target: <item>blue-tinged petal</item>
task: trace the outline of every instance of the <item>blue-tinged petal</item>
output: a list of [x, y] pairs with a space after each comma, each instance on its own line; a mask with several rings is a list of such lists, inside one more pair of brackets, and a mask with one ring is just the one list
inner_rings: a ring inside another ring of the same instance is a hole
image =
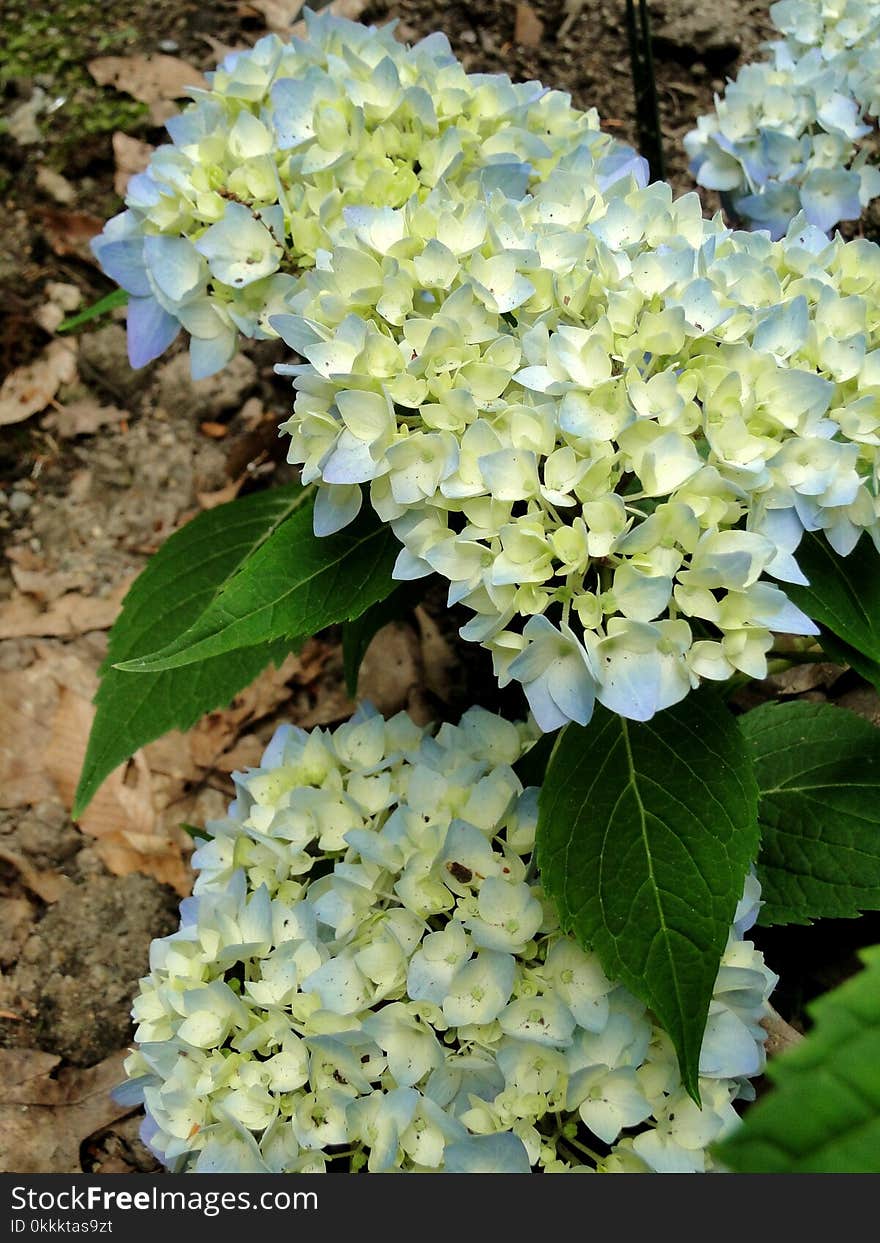
[[801, 295], [770, 309], [763, 317], [755, 332], [753, 343], [756, 350], [772, 353], [781, 358], [787, 359], [804, 345], [809, 331], [809, 310], [806, 298]]
[[496, 163], [485, 166], [480, 173], [480, 184], [484, 194], [488, 195], [495, 191], [499, 191], [509, 199], [520, 200], [526, 195], [533, 170], [529, 164], [511, 161], [507, 163]]
[[701, 159], [692, 162], [692, 170], [698, 183], [709, 189], [722, 190], [734, 190], [744, 183], [744, 171], [739, 161], [733, 156], [715, 147]]
[[617, 146], [604, 156], [599, 166], [598, 187], [603, 191], [625, 177], [633, 177], [638, 187], [646, 187], [650, 178], [649, 166], [646, 159], [629, 147], [621, 144]]
[[122, 288], [134, 297], [145, 297], [151, 295], [151, 287], [144, 263], [143, 244], [142, 239], [107, 243], [100, 246], [100, 238], [95, 238], [92, 244], [92, 250], [103, 271]]
[[315, 103], [324, 73], [312, 66], [301, 79], [284, 78], [276, 82], [271, 89], [271, 100], [274, 107], [272, 120], [280, 150], [289, 150], [313, 139], [315, 135]]
[[858, 173], [842, 169], [818, 169], [806, 175], [801, 190], [801, 201], [807, 221], [827, 233], [840, 221], [858, 219], [861, 214], [860, 192], [861, 181]]
[[447, 1146], [445, 1150], [444, 1171], [448, 1173], [501, 1173], [516, 1174], [529, 1173], [531, 1169], [527, 1152], [521, 1140], [510, 1131], [490, 1135], [470, 1136]]
[[125, 202], [127, 206], [145, 211], [159, 203], [162, 196], [162, 189], [156, 182], [149, 171], [132, 175], [126, 188]]
[[356, 485], [330, 485], [319, 488], [315, 502], [313, 518], [314, 535], [321, 537], [330, 535], [348, 525], [359, 513], [362, 503], [362, 489]]
[[434, 571], [428, 563], [404, 548], [400, 552], [396, 560], [392, 573], [392, 578], [396, 581], [410, 581], [425, 577]]
[[370, 445], [359, 439], [345, 428], [336, 443], [335, 447], [324, 463], [323, 470], [323, 478], [327, 483], [348, 485], [367, 482], [376, 477], [380, 469], [370, 452]]
[[816, 118], [818, 122], [826, 131], [840, 134], [852, 141], [858, 140], [870, 132], [870, 126], [865, 125], [861, 120], [859, 104], [853, 97], [835, 91], [818, 109]]
[[109, 220], [100, 234], [91, 241], [90, 246], [93, 254], [104, 272], [125, 290], [136, 297], [148, 296], [152, 291], [146, 271], [143, 252], [144, 240], [140, 227], [133, 213], [126, 210]]
[[768, 230], [772, 240], [778, 240], [784, 236], [793, 219], [801, 210], [801, 197], [797, 186], [789, 184], [771, 183], [760, 193], [740, 196], [733, 196], [732, 205], [734, 213], [746, 219], [753, 228]]
[[531, 712], [540, 729], [545, 733], [549, 733], [569, 723], [570, 717], [556, 704], [545, 680], [537, 680], [530, 683], [525, 683], [523, 688]]
[[237, 288], [242, 288], [276, 271], [282, 254], [281, 248], [268, 230], [247, 207], [236, 201], [227, 206], [223, 219], [209, 226], [196, 244], [195, 249], [208, 260], [212, 273], [219, 281]]
[[310, 322], [297, 315], [281, 313], [269, 316], [268, 322], [270, 326], [287, 345], [297, 353], [305, 357], [308, 349], [325, 339]]
[[188, 239], [159, 234], [147, 236], [143, 244], [144, 258], [159, 291], [173, 302], [179, 302], [196, 291], [207, 275], [207, 266]]
[[237, 333], [232, 328], [211, 338], [192, 337], [190, 344], [190, 366], [192, 378], [196, 380], [207, 378], [215, 374], [230, 362], [236, 352], [237, 342]]
[[127, 306], [127, 331], [128, 355], [131, 366], [137, 370], [161, 355], [175, 340], [180, 330], [180, 325], [177, 319], [162, 308], [154, 297], [132, 297]]
[[[832, 524], [825, 528], [825, 536], [828, 542], [838, 555], [844, 557], [849, 556], [856, 546], [863, 533], [863, 529], [858, 527], [851, 523], [844, 520], [838, 524]], [[807, 582], [806, 578], [794, 580], [790, 579], [785, 581]]]

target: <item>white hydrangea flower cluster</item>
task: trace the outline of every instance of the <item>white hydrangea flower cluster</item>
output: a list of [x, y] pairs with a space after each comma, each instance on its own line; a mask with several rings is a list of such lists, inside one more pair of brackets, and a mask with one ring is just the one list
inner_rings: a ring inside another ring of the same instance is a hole
[[518, 198], [565, 154], [583, 143], [603, 165], [607, 177], [645, 164], [635, 153], [599, 130], [598, 115], [572, 109], [569, 96], [532, 82], [514, 85], [505, 75], [467, 75], [442, 34], [434, 34], [409, 49], [395, 40], [391, 23], [379, 29], [330, 16], [307, 13], [308, 37], [287, 43], [267, 35], [251, 51], [230, 53], [210, 77], [210, 91], [191, 91], [197, 102], [167, 123], [172, 143], [156, 149], [146, 172], [130, 179], [124, 212], [110, 220], [92, 247], [104, 271], [129, 292], [128, 325], [131, 364], [139, 367], [164, 352], [183, 327], [190, 335], [193, 376], [202, 378], [219, 370], [235, 354], [239, 333], [249, 338], [272, 336], [267, 317], [332, 236], [345, 206], [399, 206], [414, 196], [423, 197], [442, 180], [456, 182], [462, 194], [480, 197], [495, 189]]
[[303, 464], [303, 482], [318, 481], [315, 532], [326, 535], [355, 517], [367, 482], [372, 505], [405, 545], [394, 572], [403, 580], [436, 571], [450, 582], [449, 599], [474, 611], [461, 633], [491, 650], [500, 682], [521, 681], [541, 729], [590, 720], [594, 701], [638, 721], [681, 700], [699, 680], [764, 675], [773, 631], [815, 635], [816, 628], [768, 578], [803, 584], [794, 555], [804, 530], [822, 530], [844, 556], [867, 528], [880, 539], [880, 249], [868, 242], [844, 243], [802, 223], [781, 243], [702, 220], [696, 194], [673, 201], [669, 187], [621, 181], [601, 192], [584, 153], [574, 153], [522, 202], [459, 203], [439, 190], [422, 204], [347, 212], [349, 230], [332, 253], [325, 253], [275, 328], [308, 363], [277, 368], [293, 375], [297, 390], [288, 459]]
[[532, 865], [538, 789], [524, 788], [511, 767], [532, 744], [534, 732], [476, 708], [432, 734], [402, 714], [389, 721], [365, 709], [331, 733], [280, 727], [258, 768], [236, 775], [237, 798], [193, 858], [201, 872], [176, 934], [153, 943], [150, 969], [134, 1005], [139, 1049], [127, 1059], [128, 1097], [146, 1103], [145, 1139], [167, 1166], [195, 1172], [313, 1172], [328, 1166], [375, 1171], [702, 1171], [712, 1166], [705, 1148], [738, 1124], [732, 1101], [750, 1097], [749, 1077], [760, 1073], [764, 1059], [762, 1019], [775, 978], [744, 935], [760, 907], [758, 883], [750, 877], [719, 970], [700, 1059], [702, 1111], [684, 1094], [670, 1041], [634, 996], [605, 977], [597, 959], [561, 932]]
[[715, 112], [698, 118], [697, 127], [683, 139], [697, 184], [719, 191], [732, 212], [753, 228], [768, 230], [773, 238], [780, 238], [800, 211], [812, 225], [829, 233], [839, 221], [857, 219], [869, 201], [880, 193], [880, 169], [868, 162], [868, 151], [858, 146], [873, 128], [864, 118], [877, 116], [880, 105], [880, 2], [876, 0], [783, 0], [771, 7], [771, 18], [786, 38], [767, 44], [770, 60], [745, 66], [716, 103]]
[[817, 48], [825, 61], [833, 64], [845, 74], [848, 86], [869, 115], [876, 117], [880, 112], [880, 3], [876, 0], [778, 0], [770, 9], [771, 19], [790, 46], [800, 55]]

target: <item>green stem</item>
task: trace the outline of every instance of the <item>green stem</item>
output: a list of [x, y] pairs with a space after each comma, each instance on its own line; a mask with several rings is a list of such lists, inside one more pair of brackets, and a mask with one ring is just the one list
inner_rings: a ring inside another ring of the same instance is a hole
[[588, 1156], [592, 1160], [598, 1165], [604, 1159], [593, 1150], [575, 1138], [568, 1137], [564, 1137], [561, 1142], [570, 1148], [574, 1148], [584, 1155]]

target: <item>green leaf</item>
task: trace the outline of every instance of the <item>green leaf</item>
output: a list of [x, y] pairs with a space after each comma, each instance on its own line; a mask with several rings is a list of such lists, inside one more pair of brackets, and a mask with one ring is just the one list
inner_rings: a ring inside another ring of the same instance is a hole
[[364, 511], [356, 522], [334, 535], [318, 539], [312, 532], [312, 505], [304, 507], [270, 535], [252, 555], [238, 565], [194, 624], [168, 644], [115, 665], [121, 670], [139, 673], [179, 668], [259, 644], [269, 643], [287, 635], [311, 635], [331, 624], [353, 618], [390, 593], [394, 585], [390, 575], [400, 546], [389, 528], [379, 522], [372, 510]]
[[64, 320], [58, 326], [56, 330], [59, 333], [68, 332], [108, 313], [117, 307], [126, 305], [129, 295], [125, 290], [116, 289], [87, 308]]
[[860, 911], [880, 909], [880, 729], [845, 709], [822, 703], [795, 702], [763, 705], [738, 719], [754, 762], [760, 795], [759, 820], [762, 840], [758, 869], [764, 903], [759, 920], [763, 924], [810, 923], [813, 919], [855, 917]]
[[360, 665], [373, 637], [385, 626], [408, 615], [423, 597], [427, 587], [427, 578], [401, 583], [385, 598], [370, 606], [360, 616], [344, 623], [342, 635], [344, 672], [347, 690], [352, 699], [356, 697]]
[[733, 717], [713, 695], [700, 691], [646, 723], [633, 723], [599, 708], [588, 728], [567, 725], [551, 758], [540, 799], [537, 850], [544, 887], [556, 901], [564, 928], [598, 953], [608, 977], [621, 980], [651, 1008], [676, 1045], [684, 1087], [698, 1101], [698, 1061], [713, 986], [749, 864], [757, 854], [757, 788], [745, 744]]
[[81, 815], [105, 777], [140, 747], [174, 728], [187, 729], [205, 712], [226, 704], [272, 661], [279, 664], [290, 647], [289, 642], [250, 648], [202, 663], [198, 668], [136, 678], [111, 667], [117, 662], [166, 644], [189, 628], [212, 601], [226, 580], [278, 529], [310, 503], [310, 493], [294, 484], [233, 501], [201, 514], [168, 539], [128, 591], [121, 614], [110, 632], [109, 649], [96, 699], [97, 708], [73, 810], [74, 818]]
[[767, 1074], [776, 1088], [748, 1110], [742, 1126], [715, 1152], [721, 1162], [741, 1173], [880, 1173], [880, 945], [860, 952], [865, 967], [861, 972], [807, 1007], [816, 1025], [804, 1041], [768, 1064]]
[[880, 556], [868, 536], [864, 535], [849, 557], [842, 557], [833, 550], [821, 534], [808, 534], [803, 539], [797, 554], [798, 563], [809, 581], [809, 586], [785, 585], [786, 593], [808, 616], [828, 629], [832, 634], [873, 663], [880, 662]]

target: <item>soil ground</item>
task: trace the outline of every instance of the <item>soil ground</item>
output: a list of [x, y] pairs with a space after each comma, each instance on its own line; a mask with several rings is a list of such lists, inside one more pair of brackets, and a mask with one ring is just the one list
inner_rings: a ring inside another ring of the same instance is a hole
[[[52, 1126], [71, 1131], [61, 1147], [35, 1126], [4, 1168], [138, 1173], [155, 1167], [136, 1139], [137, 1119], [103, 1105], [83, 1114], [82, 1099], [103, 1101], [131, 1033], [128, 1012], [136, 981], [146, 970], [149, 942], [174, 927], [177, 900], [186, 887], [186, 844], [178, 825], [219, 813], [230, 791], [229, 770], [255, 760], [279, 715], [307, 726], [338, 721], [352, 709], [342, 684], [338, 634], [316, 639], [266, 686], [205, 722], [184, 741], [148, 748], [139, 776], [130, 768], [100, 817], [76, 827], [67, 814], [69, 786], [115, 599], [148, 557], [183, 520], [219, 499], [284, 478], [275, 429], [289, 402], [289, 390], [271, 371], [278, 356], [272, 343], [249, 347], [220, 377], [193, 385], [184, 353], [174, 353], [137, 373], [128, 367], [120, 313], [77, 336], [75, 375], [57, 384], [44, 412], [0, 432], [0, 634], [0, 714], [5, 713], [7, 755], [0, 794], [0, 1065], [56, 1110]], [[88, 259], [87, 237], [120, 207], [118, 132], [154, 145], [162, 139], [146, 105], [93, 80], [86, 65], [95, 56], [164, 53], [209, 70], [224, 47], [251, 44], [265, 30], [264, 6], [229, 0], [110, 0], [99, 9], [83, 0], [56, 0], [38, 7], [6, 0], [0, 56], [0, 308], [0, 378], [43, 355], [64, 312], [102, 297], [111, 287]], [[623, 0], [533, 0], [530, 7], [502, 0], [393, 0], [368, 5], [364, 20], [398, 19], [400, 37], [411, 40], [442, 28], [469, 71], [503, 71], [570, 91], [577, 106], [596, 106], [610, 132], [636, 143]], [[769, 30], [764, 2], [658, 0], [652, 7], [668, 176], [679, 190], [690, 189], [680, 140], [738, 64], [753, 57]], [[482, 653], [460, 644], [439, 595], [412, 619], [385, 629], [366, 663], [362, 688], [386, 711], [405, 706], [422, 717], [462, 711], [464, 688], [492, 708], [500, 702]], [[797, 1025], [805, 1002], [855, 968], [855, 946], [880, 940], [877, 917], [820, 929], [785, 929], [760, 934], [772, 966], [783, 974], [776, 1006]], [[850, 673], [820, 665], [805, 680], [760, 687], [756, 693], [833, 697], [880, 723], [880, 704]], [[134, 848], [141, 812], [150, 818], [154, 856]], [[21, 1134], [0, 1116], [0, 1169], [3, 1142]], [[120, 836], [113, 818], [134, 824]]]

